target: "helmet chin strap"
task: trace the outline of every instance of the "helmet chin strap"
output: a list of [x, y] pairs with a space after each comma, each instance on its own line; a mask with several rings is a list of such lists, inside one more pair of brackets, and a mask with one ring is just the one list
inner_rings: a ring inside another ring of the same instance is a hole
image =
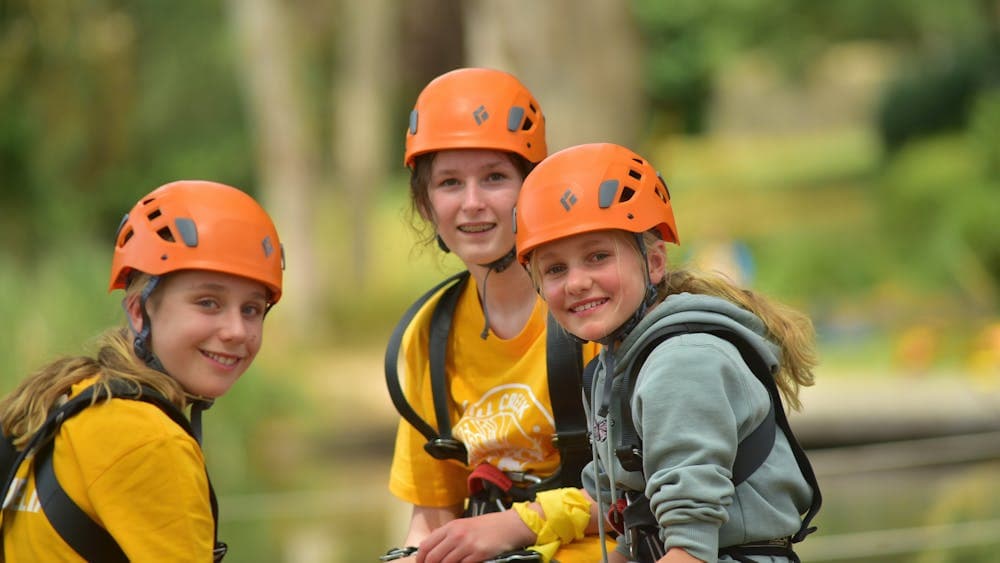
[[484, 315], [484, 328], [480, 335], [483, 340], [487, 339], [489, 331], [489, 317], [486, 297], [487, 287], [487, 283], [490, 273], [494, 272], [500, 273], [507, 269], [516, 259], [516, 251], [513, 246], [509, 252], [494, 261], [484, 264], [478, 264], [488, 269], [483, 282], [483, 292], [482, 303]]
[[439, 248], [441, 250], [446, 253], [450, 253], [450, 249], [441, 237], [440, 235], [436, 235], [436, 241]]
[[[133, 348], [137, 356], [149, 367], [164, 374], [170, 376], [159, 359], [152, 351], [150, 344], [151, 336], [151, 322], [146, 308], [146, 304], [149, 297], [156, 288], [162, 278], [158, 276], [152, 276], [140, 294], [140, 309], [142, 314], [143, 324], [142, 329], [137, 331], [128, 314], [125, 315], [132, 331], [136, 336], [133, 341]], [[202, 434], [202, 413], [214, 404], [214, 399], [210, 398], [188, 396], [191, 407], [191, 424], [197, 441], [201, 444]], [[123, 309], [126, 302], [122, 301]]]
[[[142, 316], [142, 329], [137, 331], [129, 315], [125, 315], [135, 336], [133, 340], [133, 348], [135, 353], [148, 367], [166, 374], [167, 372], [160, 361], [153, 352], [150, 345], [151, 335], [151, 322], [147, 311], [146, 304], [149, 297], [156, 288], [161, 280], [161, 276], [152, 276], [140, 294], [140, 309]], [[122, 302], [123, 308], [126, 302]]]
[[508, 252], [496, 260], [485, 264], [478, 264], [481, 266], [487, 268], [491, 271], [494, 271], [500, 273], [507, 269], [514, 261], [516, 257], [516, 251], [513, 246]]
[[607, 416], [615, 369], [614, 344], [625, 339], [628, 335], [639, 323], [656, 301], [658, 294], [657, 289], [650, 279], [646, 249], [641, 233], [635, 235], [645, 274], [645, 294], [641, 303], [633, 313], [624, 323], [604, 337], [596, 341], [606, 347], [606, 369], [602, 403], [598, 411], [599, 416]]
[[656, 286], [651, 282], [648, 266], [648, 258], [645, 244], [641, 233], [636, 233], [635, 237], [642, 263], [645, 277], [645, 293], [642, 301], [632, 315], [617, 328], [604, 337], [596, 341], [606, 347], [610, 347], [615, 343], [625, 339], [646, 314], [657, 298], [658, 294]]

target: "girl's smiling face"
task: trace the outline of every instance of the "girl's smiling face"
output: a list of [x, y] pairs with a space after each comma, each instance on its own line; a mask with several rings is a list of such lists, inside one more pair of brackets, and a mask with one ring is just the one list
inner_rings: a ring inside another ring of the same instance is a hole
[[[535, 250], [531, 259], [533, 272], [541, 294], [557, 322], [569, 332], [585, 340], [598, 341], [622, 325], [639, 307], [645, 294], [646, 272], [632, 234], [617, 230], [607, 230], [574, 235], [547, 243]], [[665, 261], [660, 253], [650, 253], [649, 262], [650, 280], [654, 285], [664, 276]]]
[[[166, 275], [147, 302], [147, 311], [150, 319], [152, 351], [159, 359], [167, 373], [177, 380], [189, 394], [212, 398], [222, 396], [247, 369], [261, 347], [263, 321], [267, 303], [267, 290], [263, 284], [234, 275], [200, 270], [187, 270]], [[134, 327], [141, 331], [142, 317], [137, 299], [128, 302], [127, 310]]]
[[430, 174], [428, 197], [436, 231], [448, 248], [466, 264], [486, 264], [498, 259], [510, 251], [514, 244], [512, 213], [523, 179], [521, 174], [507, 153], [492, 150], [463, 149], [441, 151], [435, 155]]

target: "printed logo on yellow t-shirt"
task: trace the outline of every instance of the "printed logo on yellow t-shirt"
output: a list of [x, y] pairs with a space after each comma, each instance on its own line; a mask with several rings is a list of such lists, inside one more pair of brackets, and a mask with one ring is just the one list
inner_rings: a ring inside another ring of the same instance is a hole
[[14, 478], [12, 481], [6, 497], [3, 501], [3, 509], [11, 508], [18, 511], [37, 512], [41, 510], [40, 504], [36, 490], [32, 488], [30, 496], [25, 496], [27, 480], [22, 478]]
[[503, 471], [523, 471], [529, 463], [537, 463], [544, 459], [551, 448], [551, 436], [555, 433], [554, 419], [529, 386], [521, 384], [506, 384], [492, 388], [473, 404], [465, 408], [462, 416], [453, 428], [453, 435], [467, 446], [470, 467], [486, 461]]

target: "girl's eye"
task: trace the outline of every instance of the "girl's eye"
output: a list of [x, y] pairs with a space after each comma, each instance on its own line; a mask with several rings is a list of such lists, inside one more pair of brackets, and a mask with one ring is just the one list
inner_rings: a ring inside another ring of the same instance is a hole
[[439, 187], [450, 187], [458, 185], [459, 183], [458, 179], [454, 178], [445, 178], [435, 183]]
[[593, 262], [601, 262], [611, 257], [613, 255], [609, 252], [599, 251], [591, 254], [590, 259]]
[[503, 181], [508, 177], [504, 174], [499, 172], [494, 172], [489, 174], [486, 178], [488, 182], [501, 182]]
[[207, 309], [214, 309], [218, 308], [218, 303], [214, 299], [204, 298], [196, 301], [196, 304], [200, 307]]
[[249, 304], [242, 307], [243, 314], [248, 317], [256, 317], [262, 315], [264, 310], [264, 307], [258, 304]]
[[547, 276], [552, 276], [557, 275], [565, 271], [566, 267], [562, 264], [554, 264], [548, 266], [543, 269], [543, 274]]

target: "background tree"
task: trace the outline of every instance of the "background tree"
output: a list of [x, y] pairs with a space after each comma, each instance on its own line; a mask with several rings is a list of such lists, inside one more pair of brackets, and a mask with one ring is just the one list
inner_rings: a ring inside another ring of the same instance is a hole
[[288, 307], [293, 327], [304, 332], [312, 327], [310, 308], [315, 303], [324, 284], [318, 274], [314, 237], [316, 208], [314, 203], [323, 176], [317, 132], [310, 126], [317, 121], [309, 109], [302, 45], [297, 40], [300, 35], [286, 3], [273, 0], [231, 0], [226, 4], [238, 44], [243, 93], [240, 100], [246, 105], [256, 150], [254, 170], [258, 176], [262, 199], [280, 229], [287, 252], [286, 272]]
[[546, 2], [534, 2], [530, 0], [473, 0], [464, 3], [464, 24], [468, 65], [509, 69], [521, 78], [542, 104], [547, 117], [547, 130], [550, 152], [580, 143], [606, 141], [635, 146], [639, 141], [643, 127], [644, 101], [640, 78], [642, 60], [639, 35], [629, 0], [554, 0]]

